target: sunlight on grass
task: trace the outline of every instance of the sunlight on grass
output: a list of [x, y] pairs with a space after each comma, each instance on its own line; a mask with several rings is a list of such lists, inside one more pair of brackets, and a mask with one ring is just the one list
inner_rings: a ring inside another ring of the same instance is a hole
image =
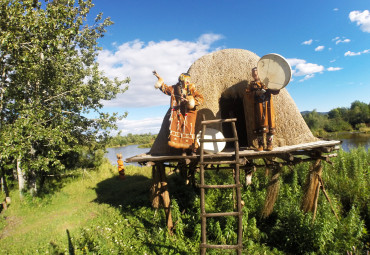
[[[111, 205], [104, 203], [98, 201], [99, 197], [97, 191], [98, 187], [107, 180], [111, 180], [106, 199], [111, 200], [115, 203], [120, 204], [119, 197], [113, 195], [116, 194], [120, 195], [124, 186], [130, 186], [134, 185], [128, 181], [123, 181], [118, 178], [118, 173], [115, 167], [111, 166], [109, 163], [105, 163], [96, 171], [83, 170], [81, 176], [69, 179], [64, 187], [59, 191], [42, 199], [38, 198], [32, 198], [27, 196], [21, 201], [18, 191], [14, 190], [11, 193], [12, 203], [8, 210], [3, 212], [0, 217], [0, 247], [2, 252], [12, 254], [31, 254], [38, 251], [42, 253], [47, 250], [52, 246], [66, 247], [66, 243], [68, 239], [66, 231], [72, 232], [85, 225], [90, 221], [102, 214], [106, 214], [110, 209]], [[133, 176], [140, 177], [147, 181], [151, 174], [151, 169], [143, 167], [127, 166], [126, 174], [128, 180]]]

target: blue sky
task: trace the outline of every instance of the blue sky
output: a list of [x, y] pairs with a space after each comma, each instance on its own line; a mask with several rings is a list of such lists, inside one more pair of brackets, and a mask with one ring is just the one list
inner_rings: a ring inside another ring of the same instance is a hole
[[140, 0], [92, 0], [95, 5], [91, 12], [91, 17], [102, 11], [105, 17], [110, 17], [116, 23], [108, 28], [106, 35], [98, 42], [103, 49], [97, 60], [101, 68], [109, 77], [130, 78], [129, 90], [112, 101], [104, 103], [106, 112], [128, 112], [128, 117], [117, 124], [123, 133], [157, 133], [169, 104], [169, 97], [154, 89], [155, 78], [150, 72], [155, 69], [165, 80], [166, 84], [173, 84], [180, 73], [186, 71], [194, 61], [204, 55], [220, 49], [237, 48], [249, 50], [260, 56], [270, 53], [277, 53], [284, 56], [292, 66], [293, 74], [292, 80], [286, 88], [296, 103], [300, 111], [312, 110], [327, 111], [337, 107], [349, 107], [353, 101], [358, 100], [366, 103], [370, 103], [370, 0], [325, 0], [296, 1], [288, 0], [263, 0], [259, 1], [239, 0], [158, 1]]

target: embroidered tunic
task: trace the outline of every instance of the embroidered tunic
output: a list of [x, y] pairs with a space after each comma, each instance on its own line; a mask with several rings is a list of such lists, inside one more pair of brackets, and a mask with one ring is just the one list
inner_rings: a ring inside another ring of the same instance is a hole
[[[203, 97], [196, 89], [194, 84], [190, 84], [182, 89], [180, 83], [172, 86], [168, 86], [163, 83], [160, 89], [164, 94], [171, 96], [171, 102], [170, 127], [169, 125], [170, 132], [169, 139], [168, 143], [171, 147], [180, 149], [188, 149], [193, 145], [195, 138], [194, 131], [195, 133], [195, 124], [197, 113], [196, 107], [203, 102]], [[188, 109], [187, 102], [183, 100], [188, 97], [194, 97], [195, 107], [192, 109]]]
[[[252, 81], [249, 88], [247, 89], [247, 93], [254, 92], [254, 97], [255, 119], [255, 128], [254, 132], [258, 135], [260, 135], [264, 133], [275, 134], [276, 125], [275, 122], [275, 113], [273, 103], [272, 93], [278, 93], [278, 91], [274, 92], [269, 89], [267, 89], [263, 83], [259, 81]], [[257, 93], [263, 89], [267, 91], [261, 94]]]

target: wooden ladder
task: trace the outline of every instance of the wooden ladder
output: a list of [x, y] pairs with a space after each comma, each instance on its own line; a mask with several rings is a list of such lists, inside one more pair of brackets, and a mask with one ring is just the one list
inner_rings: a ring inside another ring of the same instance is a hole
[[[239, 143], [235, 124], [236, 118], [230, 119], [203, 120], [201, 123], [202, 127], [201, 137], [199, 141], [200, 145], [200, 184], [199, 186], [201, 194], [200, 198], [201, 214], [201, 235], [200, 254], [206, 254], [206, 248], [217, 249], [235, 249], [238, 254], [242, 254], [242, 216], [241, 195], [240, 172], [239, 167], [240, 163], [239, 154]], [[207, 244], [206, 226], [207, 218], [212, 217], [224, 217], [227, 216], [233, 216], [238, 217], [238, 222], [237, 245], [223, 245]], [[220, 188], [231, 188], [236, 189], [236, 198], [237, 200], [236, 211], [230, 212], [207, 213], [205, 210], [205, 189], [217, 189]], [[235, 152], [233, 160], [224, 161], [220, 160], [205, 161], [204, 156], [204, 142], [234, 142]], [[209, 164], [217, 166], [217, 168], [206, 168], [209, 169], [221, 169], [218, 165], [225, 164], [230, 166], [221, 168], [224, 169], [235, 170], [235, 174], [234, 178], [235, 184], [219, 185], [206, 185], [204, 176], [205, 172], [205, 166]], [[231, 123], [234, 138], [214, 139], [204, 139], [205, 130], [208, 124], [213, 124], [216, 123]]]

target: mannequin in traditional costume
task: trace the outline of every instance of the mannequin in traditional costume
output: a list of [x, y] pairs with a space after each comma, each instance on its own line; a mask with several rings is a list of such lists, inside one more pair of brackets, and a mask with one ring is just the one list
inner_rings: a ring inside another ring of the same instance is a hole
[[159, 75], [154, 70], [153, 73], [158, 79], [157, 83], [155, 84], [155, 88], [159, 88], [164, 94], [171, 96], [171, 100], [170, 107], [171, 107], [170, 124], [169, 128], [170, 132], [168, 144], [171, 147], [185, 150], [190, 148], [193, 152], [196, 150], [195, 139], [195, 124], [197, 113], [196, 107], [203, 103], [203, 97], [196, 89], [194, 84], [190, 82], [190, 75], [187, 73], [183, 73], [179, 76], [177, 85], [167, 86]]
[[116, 154], [117, 158], [118, 167], [119, 177], [120, 179], [124, 180], [125, 178], [125, 170], [122, 158], [122, 154]]
[[252, 69], [252, 76], [254, 80], [250, 84], [246, 91], [247, 94], [253, 93], [254, 104], [255, 112], [255, 129], [254, 131], [257, 135], [258, 146], [257, 150], [261, 152], [264, 148], [264, 140], [263, 135], [266, 134], [266, 138], [267, 144], [266, 150], [271, 151], [273, 148], [273, 136], [276, 130], [275, 118], [275, 114], [272, 95], [275, 95], [279, 93], [279, 90], [272, 90], [267, 88], [263, 82], [259, 78], [257, 69], [256, 67]]

